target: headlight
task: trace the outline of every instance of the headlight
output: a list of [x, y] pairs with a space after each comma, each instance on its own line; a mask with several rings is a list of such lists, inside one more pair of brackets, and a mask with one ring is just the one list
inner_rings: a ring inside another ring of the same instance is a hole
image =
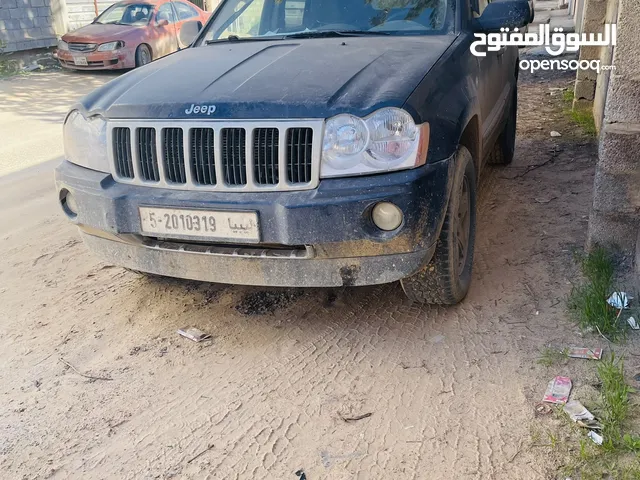
[[428, 141], [428, 123], [417, 127], [409, 113], [397, 108], [384, 108], [363, 119], [350, 115], [339, 115], [326, 121], [321, 168], [321, 177], [345, 176], [411, 168], [424, 163]]
[[369, 132], [367, 126], [363, 120], [357, 117], [350, 115], [339, 115], [328, 120], [325, 127], [325, 132], [323, 144], [323, 161], [327, 162], [331, 167], [339, 170], [343, 170], [355, 166], [359, 161], [359, 156], [365, 149], [369, 142]]
[[58, 43], [58, 49], [61, 50], [68, 51], [69, 49], [67, 42], [63, 41], [64, 40], [59, 40]]
[[111, 51], [119, 49], [123, 47], [124, 47], [124, 42], [120, 41], [112, 41], [114, 42], [105, 43], [100, 45], [97, 49], [99, 51]]
[[79, 111], [75, 110], [68, 115], [63, 130], [65, 156], [67, 160], [75, 164], [94, 170], [106, 173], [110, 171], [107, 153], [106, 128], [106, 122], [102, 117], [96, 116], [86, 119]]

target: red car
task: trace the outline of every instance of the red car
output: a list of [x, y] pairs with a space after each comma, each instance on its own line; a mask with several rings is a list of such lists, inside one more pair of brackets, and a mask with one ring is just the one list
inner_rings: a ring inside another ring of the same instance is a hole
[[181, 44], [179, 36], [182, 25], [188, 21], [197, 20], [204, 24], [209, 18], [209, 13], [186, 1], [176, 0], [126, 0], [114, 4], [107, 9], [90, 24], [63, 36], [58, 45], [57, 56], [62, 67], [81, 70], [134, 68], [143, 65], [187, 46]]

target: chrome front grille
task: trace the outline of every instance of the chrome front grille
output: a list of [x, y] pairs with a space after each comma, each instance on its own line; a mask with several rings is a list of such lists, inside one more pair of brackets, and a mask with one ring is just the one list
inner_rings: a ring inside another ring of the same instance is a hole
[[108, 144], [113, 176], [118, 182], [150, 186], [188, 190], [233, 191], [278, 191], [311, 189], [317, 187], [319, 179], [322, 129], [323, 120], [215, 122], [190, 122], [118, 121], [108, 121]]
[[95, 50], [97, 46], [97, 44], [90, 43], [86, 43], [70, 42], [72, 43], [68, 43], [69, 50], [79, 52], [91, 52]]

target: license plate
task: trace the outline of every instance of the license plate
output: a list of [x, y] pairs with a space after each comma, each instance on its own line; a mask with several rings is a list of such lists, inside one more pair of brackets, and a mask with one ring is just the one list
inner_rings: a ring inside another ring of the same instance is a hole
[[142, 233], [168, 238], [175, 237], [184, 237], [208, 239], [242, 240], [259, 241], [259, 231], [257, 213], [252, 212], [213, 211], [185, 209], [145, 207], [139, 207]]
[[88, 66], [87, 58], [85, 57], [74, 57], [74, 64], [78, 66]]

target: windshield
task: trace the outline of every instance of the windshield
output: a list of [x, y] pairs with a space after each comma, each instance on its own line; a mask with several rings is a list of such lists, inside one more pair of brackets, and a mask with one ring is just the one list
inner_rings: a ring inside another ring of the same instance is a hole
[[105, 24], [138, 25], [147, 25], [153, 11], [153, 6], [146, 4], [115, 4], [106, 10], [99, 16], [95, 19], [94, 23]]
[[226, 0], [215, 14], [215, 19], [209, 24], [200, 44], [220, 40], [227, 39], [234, 40], [243, 39], [297, 36], [322, 36], [330, 32], [334, 33], [379, 35], [400, 34], [415, 34], [419, 35], [439, 33], [445, 33], [451, 29], [450, 0]]

